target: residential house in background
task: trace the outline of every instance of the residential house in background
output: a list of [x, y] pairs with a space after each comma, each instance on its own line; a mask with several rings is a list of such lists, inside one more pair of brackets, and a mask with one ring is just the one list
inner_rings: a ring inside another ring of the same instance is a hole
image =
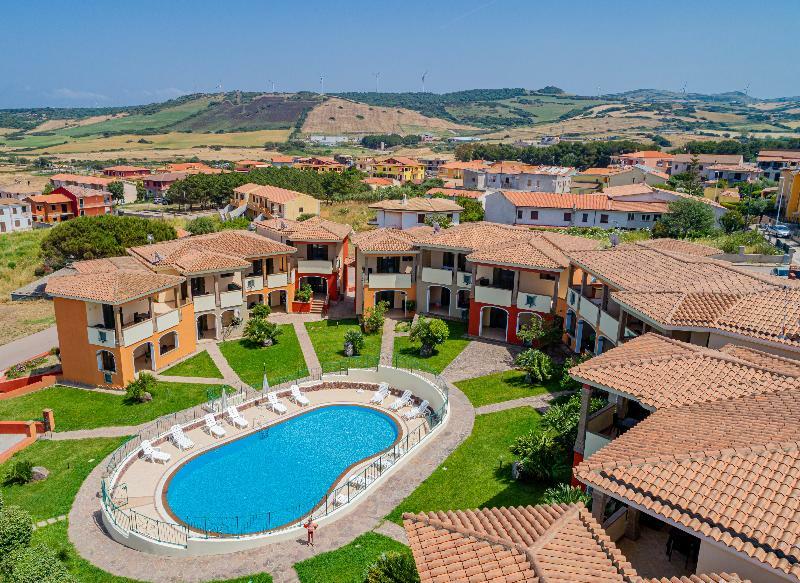
[[463, 173], [463, 187], [467, 189], [484, 190], [500, 189], [511, 190], [537, 191], [563, 193], [570, 191], [571, 177], [576, 174], [576, 169], [568, 167], [546, 166], [535, 166], [517, 162], [497, 162], [487, 167], [479, 168], [464, 168]]
[[647, 150], [611, 156], [611, 165], [616, 166], [644, 166], [668, 173], [676, 155], [664, 152], [652, 150]]
[[759, 179], [764, 172], [753, 164], [742, 164], [714, 164], [706, 166], [700, 173], [703, 179], [710, 182], [711, 181], [725, 180], [731, 184], [742, 182], [753, 182]]
[[731, 165], [738, 166], [744, 164], [744, 159], [742, 155], [714, 154], [676, 154], [673, 160], [672, 166], [670, 170], [670, 175], [674, 175], [687, 172], [691, 164], [693, 159], [697, 158], [698, 170], [702, 175], [709, 166], [718, 165]]
[[376, 190], [393, 186], [398, 186], [401, 184], [397, 181], [389, 178], [371, 177], [367, 177], [361, 180], [362, 183], [368, 185], [371, 190]]
[[84, 216], [95, 216], [111, 214], [113, 209], [113, 204], [111, 194], [107, 191], [86, 188], [73, 186], [67, 187], [60, 187], [53, 190], [51, 194], [57, 194], [67, 196], [71, 201], [72, 209], [72, 213], [75, 217]]
[[55, 174], [50, 177], [50, 182], [54, 188], [73, 186], [83, 188], [101, 190], [108, 190], [108, 185], [115, 181], [115, 179], [106, 177], [79, 175], [73, 174], [59, 173], [61, 174]]
[[229, 206], [231, 215], [238, 214], [246, 214], [249, 218], [266, 217], [272, 217], [296, 220], [303, 215], [320, 215], [320, 203], [318, 199], [306, 194], [273, 186], [249, 183], [238, 187], [233, 190], [233, 197]]
[[63, 222], [75, 217], [73, 209], [72, 199], [64, 194], [58, 193], [54, 194], [40, 194], [27, 197], [24, 201], [30, 204], [31, 212], [31, 216], [34, 223], [50, 224]]
[[761, 150], [758, 155], [756, 164], [763, 173], [763, 178], [775, 181], [779, 181], [783, 170], [787, 169], [791, 170], [796, 169], [800, 169], [800, 150]]
[[333, 172], [341, 173], [347, 168], [346, 165], [340, 163], [329, 157], [309, 157], [297, 159], [292, 166], [302, 170], [311, 170], [318, 173]]
[[441, 156], [431, 155], [417, 157], [417, 161], [423, 165], [425, 169], [425, 177], [436, 177], [440, 175], [440, 167], [452, 160]]
[[183, 172], [165, 172], [149, 175], [143, 178], [143, 185], [145, 189], [147, 198], [151, 199], [163, 197], [172, 184], [187, 177], [189, 173]]
[[425, 192], [426, 196], [442, 195], [452, 199], [462, 197], [482, 202], [487, 192], [478, 190], [470, 190], [458, 188], [434, 187]]
[[23, 200], [30, 196], [37, 195], [42, 193], [42, 188], [30, 184], [30, 180], [27, 180], [25, 183], [21, 182], [10, 184], [0, 186], [0, 198], [14, 198], [18, 200]]
[[465, 170], [470, 169], [478, 170], [488, 166], [490, 162], [479, 160], [473, 160], [471, 161], [451, 161], [440, 165], [438, 177], [446, 181], [449, 180], [463, 180]]
[[135, 179], [140, 178], [151, 173], [150, 169], [146, 167], [126, 165], [114, 165], [116, 166], [105, 167], [102, 171], [105, 176], [113, 178], [122, 178]]
[[604, 168], [590, 168], [572, 176], [570, 191], [575, 194], [587, 194], [603, 192], [606, 188], [640, 183], [655, 184], [663, 182], [668, 178], [661, 173], [656, 173], [651, 169], [638, 166], [619, 166]]
[[454, 224], [460, 224], [460, 214], [464, 209], [454, 201], [442, 198], [433, 198], [417, 197], [407, 198], [401, 199], [389, 199], [370, 204], [369, 208], [376, 210], [376, 220], [378, 227], [387, 227], [405, 229], [425, 225], [427, 221], [434, 220], [440, 216], [444, 217]]
[[223, 172], [223, 170], [218, 168], [213, 168], [202, 162], [187, 162], [185, 163], [170, 163], [165, 165], [162, 172], [169, 173], [179, 172], [189, 174], [219, 174]]
[[411, 158], [405, 157], [391, 157], [386, 159], [375, 161], [372, 165], [370, 176], [393, 179], [398, 181], [402, 184], [407, 182], [420, 183], [425, 179], [425, 168], [423, 164]]
[[241, 160], [234, 163], [234, 172], [246, 173], [260, 168], [265, 168], [270, 166], [271, 164], [267, 162], [251, 160]]
[[27, 201], [14, 198], [0, 198], [0, 233], [4, 233], [31, 230], [33, 221], [31, 211], [31, 203]]
[[270, 158], [270, 162], [273, 167], [292, 167], [297, 160], [297, 157], [293, 156], [283, 155], [275, 155]]
[[780, 191], [778, 193], [778, 199], [781, 204], [781, 212], [785, 220], [796, 222], [800, 222], [800, 169], [784, 169], [781, 173]]
[[295, 289], [307, 283], [314, 291], [314, 300], [310, 306], [296, 305], [293, 311], [307, 309], [320, 313], [325, 311], [330, 301], [337, 301], [344, 295], [347, 282], [347, 261], [352, 227], [317, 217], [313, 217], [307, 220], [300, 222], [287, 219], [273, 218], [254, 222], [257, 234], [293, 247], [297, 250], [291, 259], [296, 274], [293, 280]]

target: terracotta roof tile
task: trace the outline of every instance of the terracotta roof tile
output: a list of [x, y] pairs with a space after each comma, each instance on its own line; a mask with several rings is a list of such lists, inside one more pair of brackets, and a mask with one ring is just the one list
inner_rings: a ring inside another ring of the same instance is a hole
[[684, 240], [665, 238], [657, 238], [640, 241], [637, 244], [644, 247], [690, 255], [705, 257], [722, 254], [722, 252], [717, 248], [710, 246]]
[[542, 231], [532, 231], [530, 236], [521, 240], [515, 238], [512, 242], [494, 247], [476, 251], [467, 255], [467, 260], [476, 263], [490, 263], [557, 271], [567, 268], [570, 260], [564, 252], [580, 249], [595, 249], [600, 246], [600, 242], [594, 240], [557, 233], [550, 233]]
[[441, 198], [413, 197], [408, 199], [384, 200], [370, 204], [369, 208], [397, 211], [420, 212], [457, 212], [465, 209], [452, 200]]
[[485, 191], [473, 190], [469, 190], [454, 188], [435, 187], [426, 191], [426, 195], [440, 194], [442, 195], [454, 197], [461, 197], [473, 199], [477, 199], [484, 195]]
[[382, 228], [363, 232], [355, 234], [352, 239], [353, 244], [363, 252], [371, 252], [382, 251], [413, 252], [417, 250], [416, 244], [419, 236], [427, 235], [433, 232], [432, 227], [416, 227], [411, 229], [403, 230], [392, 228]]
[[92, 184], [100, 186], [106, 186], [116, 180], [113, 178], [94, 176], [81, 175], [65, 173], [61, 173], [59, 174], [55, 174], [50, 177], [50, 181], [56, 181], [73, 182], [83, 184]]
[[527, 239], [533, 231], [525, 227], [486, 222], [466, 222], [420, 238], [420, 246], [441, 247], [474, 251], [491, 248], [501, 244], [509, 243], [515, 240]]
[[353, 232], [352, 226], [333, 222], [316, 216], [304, 221], [294, 221], [286, 219], [274, 218], [253, 222], [257, 227], [287, 236], [290, 240], [297, 241], [342, 241]]
[[233, 189], [234, 192], [248, 195], [253, 195], [263, 197], [273, 202], [282, 204], [301, 196], [310, 196], [303, 193], [269, 185], [261, 185], [252, 183], [248, 183]]

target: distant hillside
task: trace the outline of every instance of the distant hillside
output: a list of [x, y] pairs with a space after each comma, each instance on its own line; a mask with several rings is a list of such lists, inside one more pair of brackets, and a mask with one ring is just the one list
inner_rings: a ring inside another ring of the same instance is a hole
[[719, 102], [724, 103], [755, 103], [761, 101], [740, 91], [734, 91], [717, 94], [709, 94], [687, 93], [656, 89], [640, 89], [626, 92], [607, 95], [603, 96], [612, 99], [619, 99], [631, 101], [650, 102], [679, 101]]
[[294, 127], [300, 117], [319, 104], [321, 100], [315, 96], [298, 94], [300, 95], [260, 95], [248, 100], [227, 99], [211, 104], [205, 109], [174, 124], [170, 129], [179, 131], [190, 130], [199, 132], [232, 131], [253, 131], [265, 129], [282, 129]]

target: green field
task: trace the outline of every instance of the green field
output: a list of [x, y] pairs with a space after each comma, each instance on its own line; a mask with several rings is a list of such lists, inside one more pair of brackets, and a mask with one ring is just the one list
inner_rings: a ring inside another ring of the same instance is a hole
[[170, 368], [159, 373], [166, 376], [199, 377], [223, 379], [222, 374], [206, 350], [203, 350], [197, 354]]
[[396, 366], [407, 368], [417, 368], [431, 373], [438, 374], [469, 344], [470, 340], [465, 337], [467, 330], [466, 323], [451, 321], [445, 321], [450, 331], [449, 339], [435, 349], [432, 355], [424, 358], [419, 356], [419, 344], [412, 342], [408, 336], [399, 336], [395, 338], [394, 353]]
[[220, 349], [231, 366], [244, 382], [253, 387], [261, 388], [264, 370], [266, 366], [268, 382], [273, 385], [307, 375], [308, 373], [302, 351], [293, 326], [288, 324], [277, 327], [282, 331], [275, 344], [266, 348], [253, 345], [245, 339], [228, 341], [220, 344]]
[[[339, 363], [346, 359], [344, 352], [344, 335], [349, 330], [361, 330], [358, 321], [353, 319], [345, 320], [324, 320], [316, 322], [309, 322], [305, 324], [318, 358], [321, 364], [330, 363]], [[380, 331], [373, 334], [364, 335], [365, 345], [361, 352], [364, 361], [380, 356], [380, 351], [382, 332]]]
[[467, 396], [474, 407], [479, 407], [484, 405], [543, 394], [550, 392], [558, 391], [560, 388], [557, 380], [552, 380], [544, 384], [530, 384], [525, 381], [525, 372], [510, 370], [456, 382], [455, 385]]

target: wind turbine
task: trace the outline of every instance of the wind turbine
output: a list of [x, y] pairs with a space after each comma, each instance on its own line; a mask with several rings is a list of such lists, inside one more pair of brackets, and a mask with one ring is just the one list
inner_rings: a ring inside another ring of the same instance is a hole
[[375, 92], [378, 93], [379, 91], [379, 86], [380, 72], [375, 72], [377, 73], [373, 73], [373, 74], [375, 78]]
[[746, 95], [747, 97], [749, 93], [750, 83], [748, 82], [744, 90], [745, 97]]
[[272, 80], [268, 80], [268, 83], [270, 83], [272, 88], [272, 93], [274, 94], [276, 90], [276, 81]]
[[425, 82], [428, 71], [426, 70], [423, 74], [421, 78], [422, 86], [422, 91], [424, 94], [425, 90]]
[[321, 89], [320, 94], [324, 96], [324, 74], [323, 74], [321, 75], [320, 76], [320, 85]]

